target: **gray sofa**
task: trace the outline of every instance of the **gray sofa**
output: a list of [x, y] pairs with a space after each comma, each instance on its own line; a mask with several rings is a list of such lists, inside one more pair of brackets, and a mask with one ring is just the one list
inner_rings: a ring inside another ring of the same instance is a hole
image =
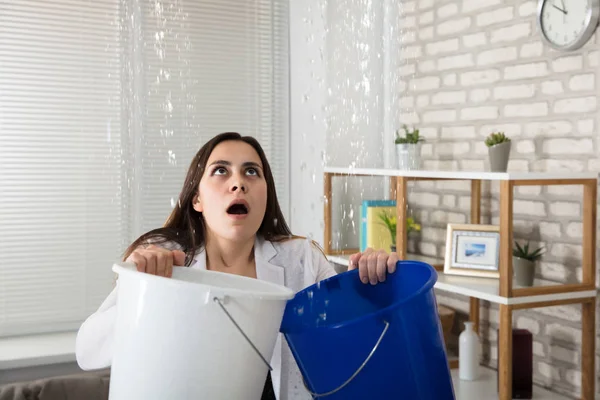
[[12, 383], [0, 386], [0, 400], [107, 400], [109, 389], [109, 372], [100, 372], [96, 374], [79, 374], [41, 379], [28, 382], [16, 383]]

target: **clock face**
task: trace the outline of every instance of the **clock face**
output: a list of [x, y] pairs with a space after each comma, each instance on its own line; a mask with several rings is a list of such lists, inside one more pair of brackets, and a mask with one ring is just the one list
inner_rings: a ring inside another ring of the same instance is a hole
[[597, 21], [597, 0], [541, 0], [541, 6], [539, 9], [539, 21], [542, 33], [548, 42], [556, 48], [563, 49], [571, 49], [582, 46], [589, 38], [593, 32], [590, 27], [595, 28]]

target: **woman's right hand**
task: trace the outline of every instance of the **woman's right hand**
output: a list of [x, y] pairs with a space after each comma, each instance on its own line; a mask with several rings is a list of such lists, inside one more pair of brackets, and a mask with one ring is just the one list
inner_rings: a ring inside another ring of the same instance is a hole
[[172, 277], [173, 266], [183, 266], [185, 263], [185, 253], [178, 250], [170, 250], [153, 245], [150, 245], [144, 248], [139, 247], [131, 253], [131, 254], [126, 260], [126, 262], [130, 262], [135, 264], [138, 271], [160, 276], [167, 277]]

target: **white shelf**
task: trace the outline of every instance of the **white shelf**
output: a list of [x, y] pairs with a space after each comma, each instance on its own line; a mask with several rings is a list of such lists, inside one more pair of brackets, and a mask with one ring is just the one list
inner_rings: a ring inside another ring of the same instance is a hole
[[[495, 303], [507, 305], [525, 304], [545, 301], [586, 298], [590, 297], [594, 297], [598, 294], [596, 290], [569, 292], [529, 296], [524, 296], [507, 298], [499, 295], [499, 279], [471, 277], [448, 275], [438, 271], [438, 279], [434, 287], [440, 290], [477, 298]], [[533, 286], [549, 286], [560, 285], [559, 283], [536, 279]], [[513, 289], [520, 288], [520, 286], [513, 282]]]
[[[463, 381], [458, 378], [458, 369], [452, 369], [452, 375], [456, 400], [494, 400], [498, 399], [497, 384], [497, 371], [488, 368], [482, 367], [482, 374], [478, 380], [472, 381]], [[533, 384], [533, 400], [568, 400], [569, 398], [560, 394], [554, 393]]]
[[363, 168], [334, 167], [325, 167], [323, 172], [350, 175], [385, 176], [394, 176], [416, 178], [423, 178], [446, 179], [469, 180], [473, 179], [482, 180], [493, 180], [497, 181], [510, 180], [545, 180], [568, 179], [597, 179], [599, 174], [595, 172], [571, 172], [567, 171], [543, 172], [509, 172], [503, 173], [497, 172], [475, 171], [458, 171], [414, 170], [381, 169]]
[[[499, 279], [448, 275], [438, 271], [438, 278], [434, 287], [443, 291], [459, 294], [484, 300], [494, 303], [508, 305], [525, 304], [545, 301], [586, 298], [597, 296], [597, 290], [592, 290], [528, 296], [524, 296], [507, 298], [499, 295]], [[442, 260], [430, 257], [412, 254], [408, 254], [406, 259], [410, 260], [421, 261], [433, 265], [443, 264]], [[341, 265], [348, 266], [349, 256], [344, 255], [340, 256], [327, 256], [330, 261]], [[560, 285], [559, 283], [536, 279], [533, 286], [547, 286]], [[513, 289], [520, 288], [520, 286], [513, 282]]]

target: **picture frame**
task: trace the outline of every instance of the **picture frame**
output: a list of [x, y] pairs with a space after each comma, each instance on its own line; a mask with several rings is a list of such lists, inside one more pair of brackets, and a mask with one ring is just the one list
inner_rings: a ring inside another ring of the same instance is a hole
[[451, 224], [447, 224], [446, 250], [444, 268], [444, 274], [493, 278], [499, 279], [500, 232], [499, 231], [499, 226], [493, 225], [471, 224]]

